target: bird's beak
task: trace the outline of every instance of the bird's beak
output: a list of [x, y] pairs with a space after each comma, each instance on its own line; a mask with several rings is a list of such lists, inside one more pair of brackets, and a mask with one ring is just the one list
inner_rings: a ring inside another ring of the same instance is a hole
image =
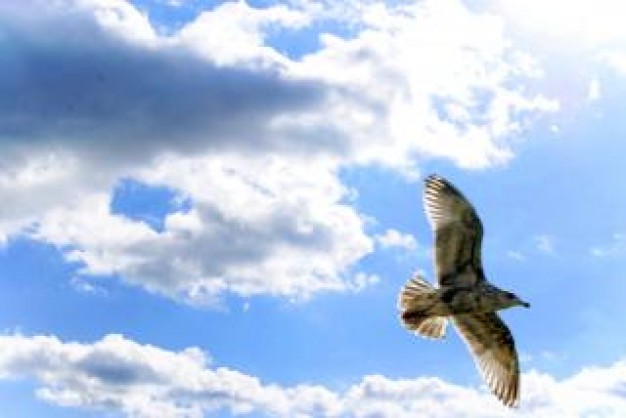
[[530, 303], [524, 302], [522, 301], [521, 305], [526, 308], [530, 308]]

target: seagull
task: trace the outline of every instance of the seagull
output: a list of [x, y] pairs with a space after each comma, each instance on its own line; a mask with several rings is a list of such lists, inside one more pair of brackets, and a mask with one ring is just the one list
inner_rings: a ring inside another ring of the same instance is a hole
[[475, 210], [466, 198], [447, 180], [434, 174], [426, 177], [423, 199], [426, 214], [434, 234], [434, 264], [439, 286], [433, 286], [417, 273], [401, 289], [398, 299], [401, 323], [409, 330], [424, 337], [436, 339], [444, 338], [447, 319], [452, 322], [466, 344], [482, 377], [492, 392], [505, 406], [516, 407], [519, 403], [519, 363], [512, 334], [496, 311], [516, 306], [530, 307], [529, 303], [523, 301], [514, 294], [495, 287], [486, 280], [481, 263], [481, 246], [483, 227]]

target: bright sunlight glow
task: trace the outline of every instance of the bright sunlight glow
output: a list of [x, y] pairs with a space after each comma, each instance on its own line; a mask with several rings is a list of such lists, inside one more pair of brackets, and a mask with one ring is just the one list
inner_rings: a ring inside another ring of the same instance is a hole
[[496, 0], [499, 9], [518, 23], [523, 28], [541, 35], [556, 37], [575, 43], [579, 46], [592, 47], [601, 43], [626, 40], [626, 26], [623, 21], [626, 14], [626, 2], [621, 0]]

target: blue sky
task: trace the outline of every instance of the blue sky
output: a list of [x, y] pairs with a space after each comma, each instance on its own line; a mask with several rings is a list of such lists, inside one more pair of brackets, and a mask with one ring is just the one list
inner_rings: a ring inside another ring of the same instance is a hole
[[[626, 408], [626, 343], [619, 320], [626, 315], [623, 261], [626, 254], [626, 194], [622, 193], [626, 127], [622, 112], [626, 85], [626, 32], [618, 20], [620, 2], [507, 2], [487, 1], [360, 2], [145, 0], [139, 1], [33, 0], [0, 7], [0, 194], [6, 203], [0, 213], [0, 404], [10, 417], [385, 416], [520, 416], [619, 416]], [[484, 386], [462, 341], [450, 327], [445, 343], [424, 340], [407, 333], [397, 321], [397, 290], [417, 270], [432, 280], [431, 235], [421, 204], [422, 178], [434, 172], [448, 178], [472, 200], [485, 226], [483, 261], [489, 280], [531, 302], [531, 310], [512, 309], [501, 314], [515, 335], [522, 366], [521, 406], [512, 412], [499, 405]]]

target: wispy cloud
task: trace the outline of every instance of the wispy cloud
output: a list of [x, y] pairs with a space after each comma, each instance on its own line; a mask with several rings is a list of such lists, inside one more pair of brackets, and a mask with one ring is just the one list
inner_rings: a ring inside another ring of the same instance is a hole
[[587, 100], [591, 102], [597, 100], [601, 98], [601, 88], [599, 79], [596, 77], [590, 81], [588, 88], [587, 96]]
[[526, 353], [520, 353], [519, 357], [522, 363], [530, 364], [534, 363], [536, 364], [542, 362], [553, 362], [558, 360], [563, 357], [559, 354], [550, 350], [542, 350], [536, 354]]
[[526, 256], [520, 251], [514, 250], [508, 250], [506, 254], [508, 257], [516, 261], [521, 262], [525, 261], [526, 260]]
[[187, 1], [188, 0], [163, 0], [165, 4], [166, 4], [172, 7], [180, 7], [184, 5]]
[[94, 295], [105, 296], [108, 294], [107, 290], [105, 288], [78, 276], [74, 276], [70, 281], [70, 284], [76, 291]]
[[626, 254], [626, 234], [620, 233], [615, 233], [612, 238], [610, 242], [604, 245], [595, 246], [590, 249], [590, 253], [594, 256], [599, 257], [612, 257], [621, 255]]
[[545, 234], [537, 235], [534, 239], [536, 246], [537, 250], [547, 255], [556, 255], [555, 245], [555, 241], [553, 236]]
[[304, 384], [287, 387], [263, 382], [257, 378], [225, 367], [212, 367], [206, 354], [195, 347], [176, 352], [137, 343], [119, 335], [109, 335], [92, 344], [65, 342], [50, 336], [35, 336], [5, 335], [0, 338], [0, 379], [35, 379], [38, 385], [36, 395], [45, 401], [69, 408], [89, 408], [120, 413], [134, 417], [202, 417], [207, 413], [224, 410], [234, 414], [247, 414], [287, 417], [301, 416], [332, 417], [411, 417], [422, 415], [437, 417], [582, 416], [599, 411], [605, 416], [619, 416], [626, 406], [626, 401], [621, 394], [626, 374], [626, 362], [621, 361], [606, 367], [588, 367], [570, 377], [561, 380], [533, 371], [522, 375], [522, 399], [519, 411], [511, 411], [498, 404], [486, 390], [460, 386], [435, 377], [418, 377], [411, 379], [393, 379], [378, 375], [369, 375], [342, 391], [335, 391], [321, 385]]

